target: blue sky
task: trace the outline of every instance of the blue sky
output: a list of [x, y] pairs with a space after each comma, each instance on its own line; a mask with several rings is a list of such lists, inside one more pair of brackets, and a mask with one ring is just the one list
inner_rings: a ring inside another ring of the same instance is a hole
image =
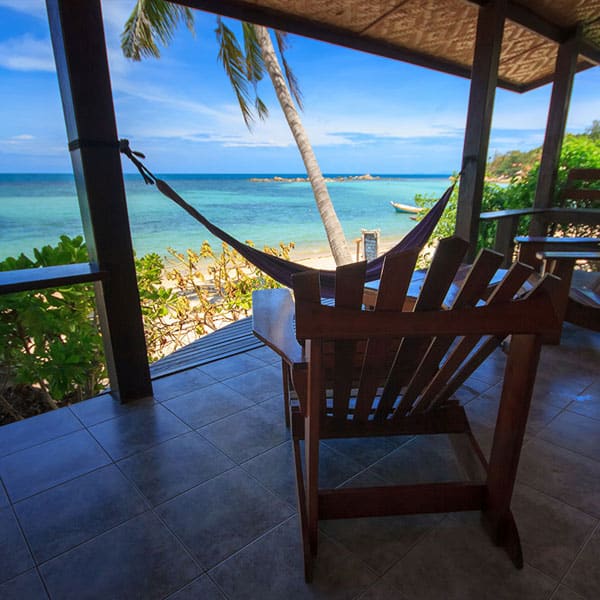
[[[261, 83], [260, 94], [270, 109], [268, 121], [256, 123], [251, 132], [246, 128], [228, 82], [216, 57], [215, 16], [196, 11], [196, 37], [181, 27], [170, 47], [163, 50], [161, 60], [147, 59], [138, 64], [124, 59], [119, 49], [119, 36], [134, 0], [104, 0], [103, 9], [119, 134], [148, 156], [148, 165], [157, 172], [234, 173], [299, 173], [304, 168], [268, 81]], [[468, 80], [290, 35], [289, 59], [299, 80], [304, 100], [303, 120], [324, 173], [447, 173], [459, 169], [469, 92]], [[2, 101], [0, 124], [0, 172], [70, 172], [67, 143], [43, 0], [0, 0], [0, 90]], [[522, 95], [498, 90], [489, 155], [517, 148], [525, 150], [542, 144], [550, 92], [550, 85]], [[576, 75], [567, 130], [579, 133], [600, 117], [600, 68]]]

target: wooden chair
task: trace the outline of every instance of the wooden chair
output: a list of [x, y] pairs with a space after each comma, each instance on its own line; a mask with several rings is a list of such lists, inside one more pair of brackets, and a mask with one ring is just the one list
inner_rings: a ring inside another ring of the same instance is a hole
[[[557, 304], [562, 320], [596, 331], [600, 331], [600, 272], [574, 268], [578, 261], [591, 261], [596, 264], [600, 261], [600, 238], [546, 237], [524, 236], [515, 238], [518, 248], [519, 261], [533, 266], [541, 273], [551, 273], [561, 279], [560, 291], [557, 295]], [[546, 342], [553, 343], [560, 343], [560, 331]]]
[[510, 209], [480, 213], [481, 222], [496, 221], [497, 225], [494, 245], [494, 249], [505, 256], [504, 266], [508, 266], [513, 261], [515, 241], [521, 218], [530, 216], [532, 220], [529, 231], [529, 236], [555, 237], [559, 231], [561, 238], [567, 239], [575, 237], [596, 238], [600, 237], [600, 169], [572, 169], [568, 174], [566, 184], [560, 192], [557, 206], [545, 208]]
[[[562, 281], [562, 289], [559, 295], [560, 314], [563, 320], [600, 332], [600, 272], [574, 269], [579, 260], [596, 261], [600, 259], [600, 169], [573, 169], [568, 173], [565, 186], [561, 189], [556, 207], [544, 209], [517, 209], [482, 213], [481, 220], [498, 220], [495, 249], [506, 255], [506, 264], [512, 260], [513, 250], [517, 244], [517, 260], [534, 267], [540, 273], [548, 272], [557, 275]], [[529, 236], [515, 237], [520, 218], [527, 215], [532, 217]], [[546, 343], [560, 343], [560, 332], [546, 339]]]
[[[295, 305], [288, 290], [267, 290], [254, 293], [254, 332], [283, 357], [300, 402], [291, 405], [291, 423], [303, 541], [306, 579], [310, 580], [318, 543], [318, 520], [480, 509], [494, 543], [504, 546], [517, 567], [523, 567], [521, 548], [510, 504], [539, 356], [542, 334], [555, 331], [559, 322], [553, 302], [558, 280], [547, 275], [524, 299], [512, 299], [530, 274], [532, 268], [516, 263], [485, 303], [480, 300], [503, 257], [496, 252], [482, 251], [448, 310], [441, 307], [467, 249], [467, 243], [457, 238], [442, 240], [411, 312], [402, 309], [416, 260], [416, 253], [387, 258], [374, 310], [363, 311], [364, 263], [356, 263], [337, 269], [335, 306], [321, 304], [318, 274], [305, 272], [294, 277]], [[319, 439], [395, 435], [449, 434], [467, 475], [466, 481], [365, 488], [318, 489]], [[488, 464], [472, 433], [464, 410], [451, 396], [506, 336], [512, 335], [494, 440]], [[300, 443], [304, 439], [305, 467], [303, 472]], [[479, 470], [484, 475], [480, 481], [475, 476]]]

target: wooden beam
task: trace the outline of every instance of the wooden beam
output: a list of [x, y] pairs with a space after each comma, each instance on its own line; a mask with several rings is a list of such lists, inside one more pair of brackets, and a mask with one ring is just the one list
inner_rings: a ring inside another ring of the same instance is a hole
[[590, 66], [596, 65], [600, 65], [600, 49], [592, 46], [586, 42], [580, 42], [579, 54], [585, 58], [591, 63], [594, 63]]
[[[565, 28], [559, 26], [533, 11], [527, 7], [509, 0], [506, 9], [506, 18], [515, 23], [522, 26], [539, 35], [555, 42], [560, 43], [567, 40], [573, 33], [572, 28]], [[481, 7], [486, 6], [490, 0], [466, 0]]]
[[475, 256], [484, 181], [496, 85], [506, 11], [506, 0], [495, 0], [480, 8], [479, 13], [471, 79], [471, 84], [463, 153], [462, 174], [460, 184], [457, 215], [456, 234], [470, 242], [468, 259], [473, 260]]
[[[549, 208], [553, 203], [553, 199], [563, 138], [565, 131], [574, 77], [576, 70], [580, 36], [576, 35], [569, 40], [560, 45], [557, 56], [556, 65], [544, 142], [534, 203], [534, 208]], [[533, 218], [529, 231], [530, 235], [542, 235], [545, 227], [543, 221]]]
[[152, 391], [135, 270], [113, 104], [101, 10], [99, 0], [47, 0], [50, 27], [67, 131], [86, 243], [93, 267], [108, 274], [108, 282], [95, 286], [111, 388], [123, 401], [150, 395]]

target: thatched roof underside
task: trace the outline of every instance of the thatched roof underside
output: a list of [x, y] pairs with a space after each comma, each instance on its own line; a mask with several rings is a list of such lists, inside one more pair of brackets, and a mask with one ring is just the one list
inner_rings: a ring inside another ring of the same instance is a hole
[[[459, 75], [469, 76], [474, 50], [479, 2], [463, 0], [218, 0], [183, 0], [184, 4], [208, 9], [317, 38], [400, 59]], [[499, 85], [518, 91], [526, 91], [550, 81], [554, 72], [558, 43], [570, 37], [579, 25], [583, 42], [577, 69], [582, 70], [598, 64], [600, 55], [600, 0], [509, 0], [508, 18], [505, 24], [499, 70]]]

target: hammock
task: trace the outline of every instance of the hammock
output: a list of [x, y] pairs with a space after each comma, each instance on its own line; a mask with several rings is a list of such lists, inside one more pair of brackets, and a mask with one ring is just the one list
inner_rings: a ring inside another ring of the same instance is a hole
[[[233, 248], [251, 263], [284, 286], [291, 287], [293, 275], [300, 272], [315, 271], [316, 269], [263, 252], [238, 240], [212, 223], [203, 215], [188, 203], [165, 182], [151, 173], [137, 157], [145, 158], [143, 154], [130, 150], [128, 140], [120, 140], [120, 152], [129, 158], [137, 168], [147, 184], [155, 184], [160, 192], [177, 204], [207, 229], [212, 234]], [[453, 191], [455, 184], [454, 182], [444, 193], [423, 219], [397, 244], [385, 253], [367, 263], [365, 281], [369, 282], [379, 279], [383, 265], [386, 256], [422, 249], [427, 242], [439, 220]], [[322, 297], [333, 297], [335, 292], [335, 271], [325, 270], [317, 270], [320, 274], [321, 292]]]

